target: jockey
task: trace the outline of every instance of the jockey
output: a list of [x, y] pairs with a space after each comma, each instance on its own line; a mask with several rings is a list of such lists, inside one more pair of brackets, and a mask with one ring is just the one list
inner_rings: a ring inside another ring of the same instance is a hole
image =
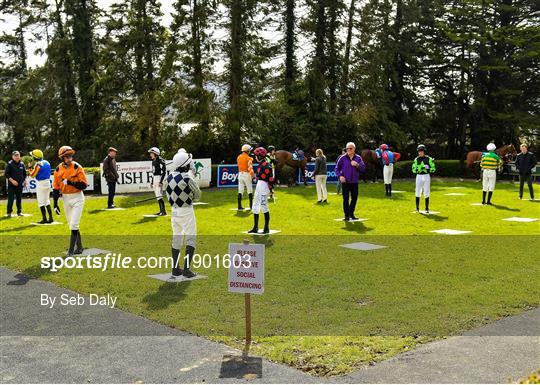
[[70, 146], [63, 146], [58, 150], [58, 155], [62, 162], [56, 169], [54, 173], [53, 184], [53, 192], [54, 210], [57, 215], [61, 214], [58, 204], [59, 195], [62, 194], [66, 219], [71, 231], [71, 237], [68, 252], [68, 258], [76, 254], [81, 254], [84, 250], [82, 244], [81, 236], [79, 230], [79, 224], [83, 211], [85, 200], [83, 191], [88, 185], [85, 173], [81, 165], [72, 160], [75, 152]]
[[237, 157], [238, 175], [238, 210], [245, 210], [242, 206], [242, 201], [244, 190], [247, 190], [248, 194], [249, 202], [249, 208], [252, 209], [253, 199], [253, 183], [252, 181], [255, 176], [253, 169], [253, 158], [249, 154], [252, 148], [247, 144], [242, 145], [242, 153]]
[[[495, 187], [497, 170], [499, 170], [502, 166], [502, 161], [500, 157], [495, 153], [496, 145], [493, 143], [489, 143], [487, 146], [487, 152], [482, 154], [480, 166], [482, 170], [482, 188], [483, 192], [482, 197], [482, 204], [492, 205], [491, 200], [493, 192]], [[486, 193], [487, 195], [487, 203], [486, 200]]]
[[392, 184], [393, 169], [394, 163], [398, 161], [401, 155], [399, 153], [390, 151], [387, 144], [381, 144], [379, 148], [375, 152], [383, 167], [383, 176], [385, 187], [386, 192], [386, 196], [391, 196], [392, 190]]
[[[36, 189], [36, 198], [42, 215], [42, 219], [39, 224], [53, 223], [52, 212], [50, 201], [51, 183], [50, 185], [51, 168], [50, 164], [47, 160], [43, 159], [43, 152], [38, 149], [34, 149], [30, 154], [35, 161], [34, 165], [30, 172], [29, 176], [33, 177], [37, 180]], [[46, 218], [48, 213], [48, 219]]]
[[164, 159], [160, 156], [161, 152], [158, 147], [153, 147], [148, 150], [148, 152], [152, 161], [152, 166], [153, 178], [152, 187], [159, 206], [160, 211], [154, 215], [161, 216], [166, 216], [165, 203], [164, 205], [162, 190], [163, 184], [166, 174], [166, 164]]
[[412, 171], [416, 176], [416, 189], [415, 193], [416, 199], [416, 211], [419, 212], [419, 204], [422, 191], [425, 198], [425, 212], [429, 213], [430, 180], [430, 174], [434, 173], [436, 169], [434, 159], [426, 154], [426, 147], [421, 143], [417, 148], [418, 156], [414, 160], [412, 164]]
[[[192, 160], [192, 156], [185, 151], [177, 151], [172, 161], [174, 169], [168, 176], [166, 180], [166, 193], [168, 201], [171, 206], [171, 223], [173, 232], [172, 245], [171, 249], [173, 262], [172, 275], [173, 279], [181, 275], [190, 278], [194, 277], [196, 274], [190, 270], [190, 265], [194, 255], [197, 230], [193, 202], [201, 197], [201, 192], [191, 172]], [[179, 266], [179, 253], [185, 240], [186, 255], [184, 258], [184, 267], [182, 271]]]
[[269, 234], [269, 226], [270, 216], [268, 204], [268, 196], [274, 181], [270, 164], [266, 160], [267, 151], [262, 146], [255, 149], [254, 154], [258, 163], [256, 174], [257, 182], [256, 186], [252, 211], [254, 215], [254, 225], [252, 229], [247, 232], [250, 233], [258, 233], [258, 224], [260, 211], [264, 213], [265, 223], [263, 234]]

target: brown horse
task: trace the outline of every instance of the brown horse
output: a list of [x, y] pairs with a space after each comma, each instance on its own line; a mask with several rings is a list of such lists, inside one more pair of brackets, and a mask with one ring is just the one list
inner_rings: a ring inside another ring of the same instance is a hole
[[[472, 171], [476, 179], [480, 179], [479, 169], [481, 158], [483, 152], [479, 151], [471, 151], [466, 154], [466, 167]], [[513, 144], [508, 144], [510, 145], [505, 145], [497, 149], [496, 152], [501, 158], [508, 154], [515, 156], [517, 152]]]
[[276, 169], [276, 179], [279, 180], [279, 176], [284, 166], [287, 165], [293, 168], [295, 171], [294, 175], [296, 176], [298, 168], [301, 172], [301, 177], [304, 185], [307, 185], [306, 176], [305, 178], [306, 165], [311, 158], [306, 151], [304, 154], [304, 159], [300, 161], [293, 159], [293, 153], [285, 150], [276, 150], [275, 157], [277, 162]]
[[382, 169], [381, 161], [377, 157], [375, 151], [369, 149], [365, 149], [361, 151], [360, 155], [362, 159], [366, 166], [366, 171], [363, 175], [363, 181], [367, 183], [367, 179], [368, 175], [369, 175], [374, 183], [377, 179], [378, 175]]

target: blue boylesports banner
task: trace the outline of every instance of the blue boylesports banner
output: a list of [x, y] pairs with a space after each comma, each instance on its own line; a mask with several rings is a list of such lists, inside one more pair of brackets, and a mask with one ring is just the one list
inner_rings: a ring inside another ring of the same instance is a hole
[[[327, 183], [338, 183], [338, 178], [335, 172], [336, 163], [327, 163]], [[315, 184], [314, 174], [315, 164], [313, 163], [307, 163], [305, 172], [306, 176], [306, 180], [308, 184]], [[301, 176], [301, 171], [299, 168], [298, 170], [296, 179], [298, 183], [302, 183]]]
[[[238, 166], [235, 164], [225, 164], [223, 165], [218, 165], [217, 176], [217, 187], [238, 187]], [[335, 173], [335, 163], [327, 163], [327, 183], [337, 183], [338, 179]], [[315, 180], [313, 178], [314, 167], [314, 163], [308, 163], [306, 168], [307, 182], [311, 184], [315, 184]], [[297, 179], [298, 183], [301, 183], [300, 176], [300, 170], [298, 170]], [[255, 170], [258, 164], [254, 164], [253, 167]]]
[[[235, 164], [225, 164], [223, 165], [219, 164], [217, 172], [217, 187], [238, 187], [238, 166]], [[254, 171], [259, 164], [253, 164]]]

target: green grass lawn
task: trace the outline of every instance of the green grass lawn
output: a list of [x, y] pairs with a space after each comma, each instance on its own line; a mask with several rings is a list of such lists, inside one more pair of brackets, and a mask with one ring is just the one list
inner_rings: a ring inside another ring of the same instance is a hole
[[[499, 183], [493, 199], [495, 207], [470, 206], [481, 199], [480, 183], [471, 182], [453, 183], [433, 182], [430, 209], [441, 214], [426, 216], [414, 213], [414, 183], [397, 182], [393, 189], [406, 191], [386, 199], [383, 184], [361, 184], [356, 216], [369, 219], [365, 222], [347, 223], [333, 221], [341, 216], [341, 197], [330, 194], [329, 205], [317, 205], [315, 187], [281, 188], [276, 193], [277, 203], [270, 203], [271, 228], [281, 230], [280, 234], [267, 237], [250, 237], [250, 241], [266, 243], [265, 294], [253, 297], [253, 333], [257, 336], [251, 352], [319, 375], [344, 374], [363, 364], [384, 359], [425, 341], [454, 334], [539, 305], [540, 291], [537, 247], [540, 222], [524, 223], [502, 221], [511, 216], [540, 218], [539, 202], [519, 201], [515, 185]], [[60, 254], [68, 245], [66, 225], [46, 227], [31, 226], [30, 222], [39, 220], [37, 204], [25, 202], [25, 210], [34, 217], [1, 219], [2, 240], [0, 264], [83, 293], [109, 293], [118, 297], [117, 307], [173, 327], [241, 347], [243, 331], [243, 295], [227, 293], [227, 270], [222, 267], [196, 269], [209, 279], [179, 284], [164, 283], [145, 276], [165, 270], [146, 269], [108, 270], [72, 269], [53, 273], [40, 268], [40, 257]], [[131, 256], [167, 256], [170, 251], [170, 218], [143, 218], [142, 214], [156, 212], [156, 202], [134, 205], [140, 197], [117, 198], [117, 205], [129, 209], [125, 211], [100, 211], [107, 201], [105, 197], [87, 198], [81, 229], [86, 247], [98, 247]], [[246, 236], [240, 233], [252, 227], [252, 215], [229, 210], [236, 206], [236, 189], [203, 191], [202, 201], [210, 204], [196, 207], [199, 253], [225, 254], [228, 242], [241, 242]], [[342, 244], [360, 241], [388, 246], [380, 250], [362, 251], [341, 248]], [[448, 236], [435, 235], [429, 231], [443, 228], [473, 231], [470, 235]], [[461, 193], [466, 195], [451, 196], [447, 193]]]

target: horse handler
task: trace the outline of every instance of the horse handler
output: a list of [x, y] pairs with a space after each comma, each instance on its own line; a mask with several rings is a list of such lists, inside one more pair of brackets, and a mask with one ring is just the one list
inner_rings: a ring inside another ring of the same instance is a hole
[[[189, 269], [194, 255], [197, 231], [196, 226], [196, 220], [193, 205], [194, 201], [200, 199], [201, 193], [199, 186], [190, 173], [192, 159], [191, 155], [184, 151], [179, 151], [173, 158], [173, 162], [174, 171], [169, 174], [166, 181], [166, 192], [167, 198], [171, 206], [171, 222], [173, 234], [172, 241], [172, 257], [173, 261], [172, 274], [173, 279], [182, 275], [188, 279], [197, 275]], [[184, 266], [183, 271], [179, 266], [180, 261], [178, 259], [184, 240], [186, 245], [186, 254], [184, 258]]]
[[260, 212], [264, 213], [265, 223], [263, 234], [270, 234], [269, 226], [270, 216], [268, 204], [269, 193], [274, 182], [274, 178], [272, 175], [272, 170], [270, 165], [266, 160], [267, 151], [262, 146], [255, 149], [254, 154], [258, 163], [259, 163], [256, 174], [257, 182], [256, 186], [252, 211], [254, 215], [254, 225], [252, 229], [247, 232], [250, 233], [258, 233], [258, 225]]
[[79, 230], [79, 226], [84, 206], [85, 199], [83, 191], [88, 185], [85, 173], [81, 165], [72, 160], [75, 152], [70, 146], [63, 146], [58, 150], [58, 155], [62, 162], [56, 169], [54, 173], [53, 186], [53, 192], [54, 210], [57, 215], [60, 215], [60, 209], [58, 205], [58, 201], [60, 194], [62, 194], [66, 219], [71, 232], [71, 237], [67, 256], [70, 257], [76, 254], [80, 254], [84, 251]]
[[[495, 153], [496, 145], [493, 143], [489, 143], [486, 148], [487, 148], [488, 152], [483, 154], [482, 155], [480, 166], [482, 170], [482, 204], [492, 205], [491, 200], [495, 186], [496, 182], [497, 171], [502, 167], [502, 162], [500, 157]], [[487, 195], [487, 203], [486, 200], [486, 193]]]
[[238, 175], [238, 210], [245, 210], [242, 206], [242, 201], [244, 190], [247, 190], [249, 199], [249, 207], [251, 210], [253, 203], [253, 188], [252, 181], [255, 175], [253, 169], [253, 158], [248, 154], [251, 150], [251, 146], [245, 143], [242, 147], [242, 153], [237, 157]]
[[527, 144], [523, 143], [520, 147], [521, 152], [517, 155], [515, 165], [519, 173], [519, 181], [520, 185], [519, 190], [519, 199], [522, 199], [523, 195], [524, 183], [527, 182], [529, 191], [530, 199], [532, 202], [534, 199], [534, 192], [532, 180], [532, 171], [536, 166], [536, 158], [534, 154], [528, 150]]

